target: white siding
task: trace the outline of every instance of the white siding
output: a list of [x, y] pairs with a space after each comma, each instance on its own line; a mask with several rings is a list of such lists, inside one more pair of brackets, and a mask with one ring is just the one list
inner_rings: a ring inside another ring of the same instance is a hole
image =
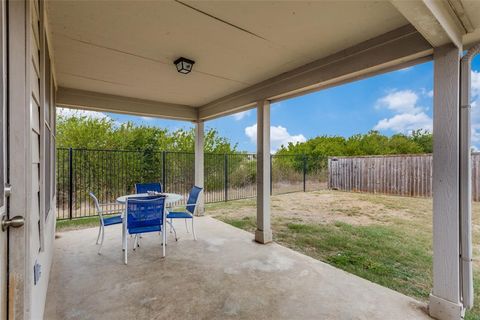
[[[32, 59], [37, 77], [41, 76], [40, 75], [40, 62], [39, 51], [32, 51]], [[35, 37], [30, 37], [30, 44], [31, 48], [36, 48], [37, 44], [34, 38]]]
[[[40, 137], [36, 132], [32, 130], [31, 136], [32, 138], [32, 164], [37, 165], [37, 167], [40, 163]], [[32, 181], [34, 181], [38, 182], [40, 178], [41, 177], [35, 177], [32, 173]]]
[[32, 98], [36, 101], [34, 102], [39, 103], [40, 99], [40, 89], [39, 78], [36, 74], [35, 68], [33, 62], [31, 62], [30, 68], [31, 68], [30, 72], [31, 78], [31, 83], [32, 89], [31, 87], [32, 94]]
[[36, 132], [38, 134], [40, 134], [40, 112], [39, 108], [40, 108], [37, 103], [34, 99], [31, 99], [31, 124], [32, 130]]
[[[31, 106], [31, 141], [32, 163], [32, 195], [31, 220], [34, 226], [33, 226], [32, 230], [37, 230], [37, 235], [30, 238], [32, 247], [30, 248], [40, 248], [42, 240], [41, 237], [41, 229], [40, 233], [35, 226], [40, 224], [40, 177], [40, 122], [40, 111], [39, 104], [41, 107], [40, 100], [40, 78], [37, 72], [37, 67], [33, 58], [30, 64], [31, 94], [32, 94], [30, 106]], [[34, 2], [31, 2], [32, 6], [31, 14], [32, 20], [32, 26], [31, 41], [27, 41], [33, 46], [29, 49], [33, 56], [37, 56], [40, 51], [38, 11], [34, 7]]]
[[[27, 270], [32, 270], [37, 262], [41, 267], [41, 277], [35, 285], [33, 280], [28, 284], [31, 288], [26, 288], [29, 299], [30, 305], [26, 306], [30, 311], [30, 318], [35, 319], [43, 318], [44, 308], [53, 251], [53, 244], [55, 229], [55, 200], [53, 192], [46, 192], [46, 181], [52, 181], [52, 167], [51, 163], [46, 169], [45, 153], [49, 152], [51, 160], [55, 155], [54, 135], [50, 135], [51, 146], [50, 150], [45, 150], [45, 136], [52, 128], [53, 122], [51, 118], [47, 119], [46, 115], [52, 114], [53, 101], [51, 81], [50, 63], [47, 59], [45, 23], [44, 2], [30, 1], [31, 33], [25, 43], [30, 45], [31, 58], [29, 64], [31, 100], [30, 105], [30, 146], [32, 166], [31, 183], [31, 207], [29, 219], [29, 252], [30, 261]], [[46, 179], [46, 174], [50, 174], [50, 179]], [[51, 108], [49, 112], [45, 108]]]

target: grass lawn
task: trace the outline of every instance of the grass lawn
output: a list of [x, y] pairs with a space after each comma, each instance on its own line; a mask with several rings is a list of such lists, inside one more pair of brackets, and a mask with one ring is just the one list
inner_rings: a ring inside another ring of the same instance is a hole
[[[56, 226], [56, 230], [59, 231], [66, 231], [80, 229], [84, 228], [97, 227], [99, 226], [99, 217], [97, 216], [92, 216], [94, 217], [89, 217], [79, 218], [71, 220], [65, 219], [67, 220], [57, 220]], [[111, 215], [106, 215], [103, 217], [111, 217]]]
[[[272, 196], [272, 227], [275, 241], [290, 248], [372, 281], [423, 301], [427, 301], [432, 285], [432, 199], [426, 199], [328, 191], [312, 192]], [[207, 206], [208, 214], [241, 229], [253, 232], [255, 228], [255, 200], [240, 200], [224, 203], [211, 204]], [[475, 308], [467, 313], [466, 319], [480, 319], [480, 263], [476, 259], [474, 263], [475, 277]], [[474, 229], [474, 256], [478, 256], [480, 245], [480, 204], [475, 203], [473, 207]]]

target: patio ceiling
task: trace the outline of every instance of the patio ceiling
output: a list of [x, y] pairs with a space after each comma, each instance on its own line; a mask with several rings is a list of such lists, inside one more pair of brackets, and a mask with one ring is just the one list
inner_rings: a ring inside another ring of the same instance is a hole
[[[418, 19], [394, 1], [394, 5], [384, 1], [261, 2], [243, 1], [215, 2], [160, 1], [156, 2], [47, 1], [48, 25], [53, 52], [59, 105], [98, 110], [161, 116], [186, 120], [203, 120], [251, 108], [258, 99], [278, 99], [399, 67], [406, 63], [414, 63], [430, 57], [432, 39], [420, 29], [423, 23], [416, 23]], [[177, 73], [172, 61], [182, 55], [196, 61], [193, 72], [187, 75]], [[476, 11], [478, 3], [466, 1], [463, 16], [468, 16], [473, 31], [480, 27], [480, 18]]]

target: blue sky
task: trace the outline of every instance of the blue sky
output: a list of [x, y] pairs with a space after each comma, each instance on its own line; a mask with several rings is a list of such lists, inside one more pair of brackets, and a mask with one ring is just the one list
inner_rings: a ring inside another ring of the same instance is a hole
[[[271, 135], [272, 151], [289, 142], [302, 141], [320, 135], [339, 135], [347, 137], [359, 133], [365, 133], [375, 128], [383, 133], [389, 135], [399, 132], [408, 134], [413, 129], [432, 129], [433, 61], [423, 64], [317, 92], [272, 104], [271, 111]], [[238, 144], [240, 150], [255, 151], [256, 117], [255, 109], [242, 113], [206, 122], [206, 128], [214, 128], [233, 142]], [[480, 148], [480, 58], [476, 57], [473, 64], [473, 86], [472, 141], [476, 147]], [[194, 125], [186, 122], [112, 114], [106, 115], [120, 122], [132, 121], [136, 123], [164, 127], [174, 130], [181, 128], [189, 129]]]

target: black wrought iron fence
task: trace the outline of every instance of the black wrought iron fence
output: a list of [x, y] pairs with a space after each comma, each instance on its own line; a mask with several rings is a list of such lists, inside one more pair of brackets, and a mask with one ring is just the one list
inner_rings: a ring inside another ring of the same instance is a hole
[[[167, 192], [179, 193], [186, 197], [190, 189], [194, 184], [194, 153], [144, 150], [138, 151], [75, 149], [57, 148], [57, 219], [71, 219], [95, 215], [95, 209], [88, 193], [93, 192], [102, 203], [111, 203], [110, 209], [116, 208], [115, 199], [121, 195], [133, 193], [135, 183], [160, 181]], [[207, 203], [250, 198], [256, 196], [256, 155], [244, 153], [232, 154], [207, 154], [204, 158], [205, 182], [205, 199]], [[315, 158], [303, 155], [271, 155], [272, 179], [272, 194], [301, 191], [308, 191], [326, 188], [328, 177], [327, 158]]]

